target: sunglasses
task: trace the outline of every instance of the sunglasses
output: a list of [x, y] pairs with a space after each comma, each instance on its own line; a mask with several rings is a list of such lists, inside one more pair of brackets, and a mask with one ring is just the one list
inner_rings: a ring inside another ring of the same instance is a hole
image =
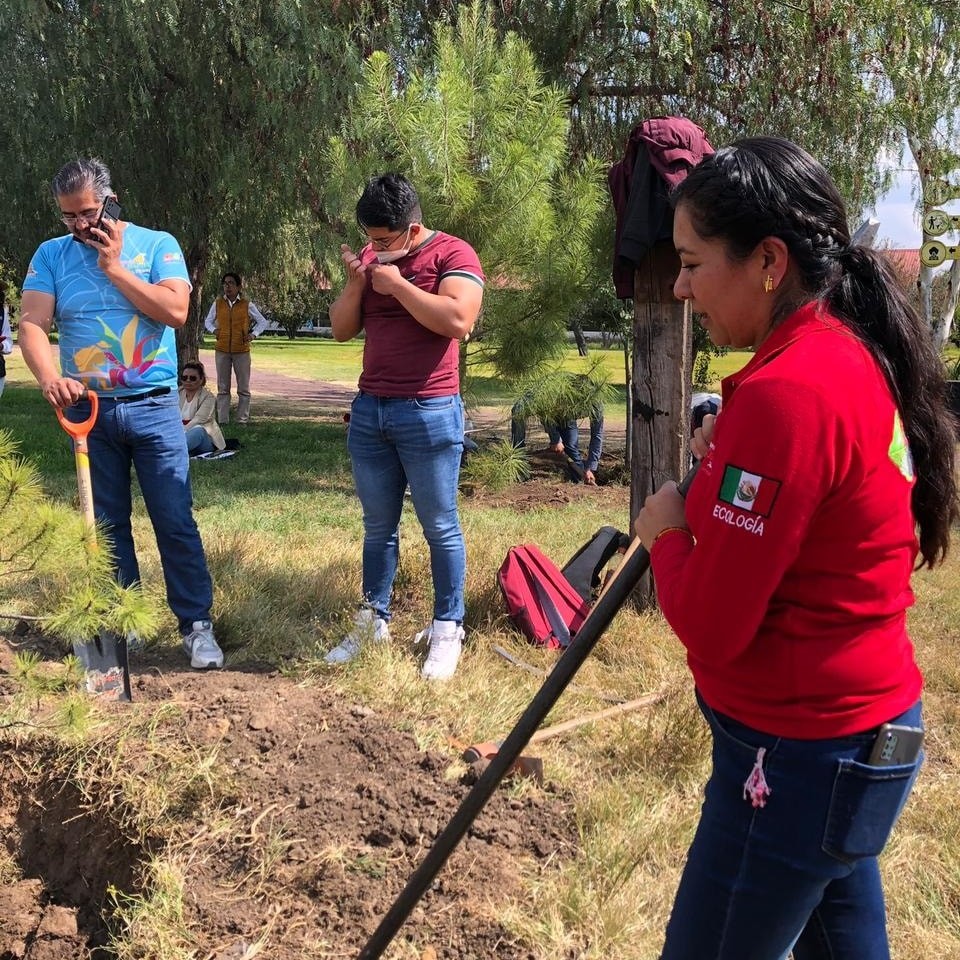
[[199, 381], [200, 377], [196, 375], [181, 375], [181, 382], [186, 382]]

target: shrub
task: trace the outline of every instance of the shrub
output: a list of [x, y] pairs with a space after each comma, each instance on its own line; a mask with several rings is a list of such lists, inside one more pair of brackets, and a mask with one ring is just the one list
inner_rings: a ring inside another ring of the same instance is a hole
[[529, 464], [525, 451], [504, 441], [499, 441], [470, 455], [461, 471], [461, 484], [466, 492], [473, 493], [479, 490], [500, 491], [513, 484], [521, 482], [530, 476]]

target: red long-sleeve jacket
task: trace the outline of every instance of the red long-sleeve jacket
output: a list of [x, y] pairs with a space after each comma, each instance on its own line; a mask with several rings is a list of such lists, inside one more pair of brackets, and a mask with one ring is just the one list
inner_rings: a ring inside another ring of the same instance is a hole
[[698, 690], [712, 707], [752, 727], [776, 735], [805, 739], [834, 737], [867, 730], [905, 710], [918, 699], [923, 683], [906, 630], [906, 611], [913, 601], [910, 578], [918, 550], [910, 501], [914, 472], [896, 404], [877, 362], [845, 326], [811, 302], [776, 328], [743, 369], [722, 382], [723, 404], [709, 451], [687, 496], [686, 517], [696, 545], [684, 534], [668, 533], [654, 545], [651, 558], [661, 610], [685, 647]]

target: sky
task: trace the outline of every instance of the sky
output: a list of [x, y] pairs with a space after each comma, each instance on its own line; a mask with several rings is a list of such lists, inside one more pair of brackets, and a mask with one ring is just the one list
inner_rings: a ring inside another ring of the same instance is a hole
[[[910, 192], [919, 190], [917, 171], [899, 170], [895, 184], [891, 190], [878, 201], [874, 210], [866, 213], [880, 220], [877, 238], [877, 246], [883, 245], [888, 240], [892, 249], [919, 249], [923, 241], [915, 198]], [[960, 243], [960, 231], [951, 231], [937, 238], [950, 246]], [[955, 215], [960, 214], [960, 201], [955, 199], [941, 207], [949, 213]], [[860, 224], [853, 224], [854, 229]]]

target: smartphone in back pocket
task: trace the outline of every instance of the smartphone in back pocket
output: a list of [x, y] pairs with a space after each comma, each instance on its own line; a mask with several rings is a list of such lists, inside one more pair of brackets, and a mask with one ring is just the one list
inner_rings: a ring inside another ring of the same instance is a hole
[[917, 759], [923, 743], [924, 733], [923, 728], [888, 723], [884, 723], [880, 728], [867, 762], [871, 766], [890, 766], [911, 764]]

